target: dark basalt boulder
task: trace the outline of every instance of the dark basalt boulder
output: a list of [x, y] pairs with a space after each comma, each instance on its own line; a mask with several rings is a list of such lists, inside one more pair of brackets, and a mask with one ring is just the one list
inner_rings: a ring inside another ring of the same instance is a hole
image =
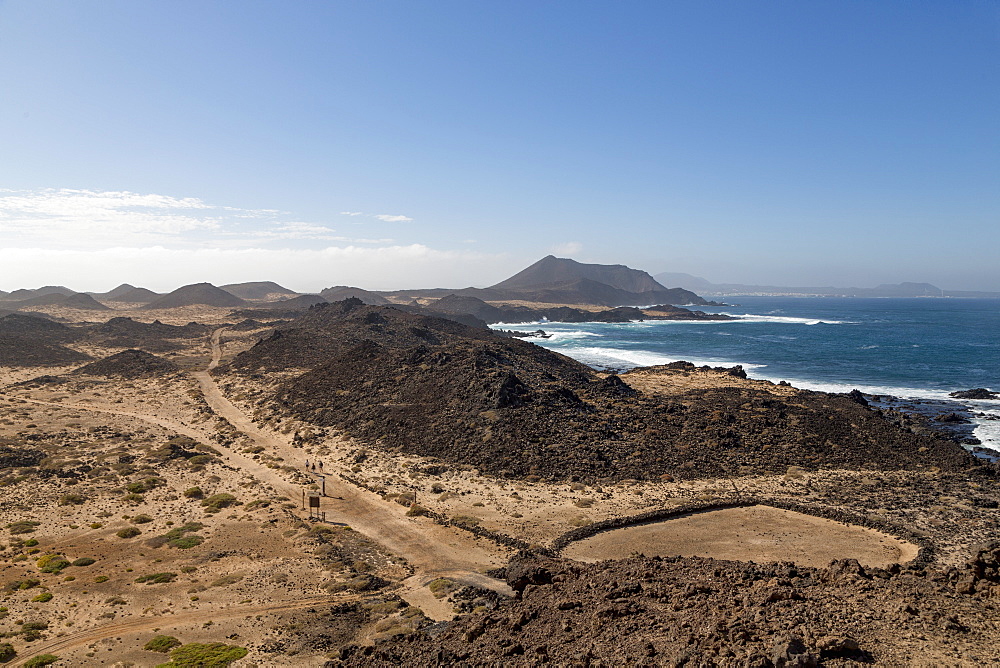
[[1000, 393], [993, 392], [985, 388], [975, 388], [970, 390], [951, 392], [949, 396], [960, 399], [987, 400], [997, 399], [1000, 398]]
[[935, 417], [936, 421], [945, 423], [966, 424], [972, 421], [955, 412], [950, 412], [948, 413], [941, 414]]

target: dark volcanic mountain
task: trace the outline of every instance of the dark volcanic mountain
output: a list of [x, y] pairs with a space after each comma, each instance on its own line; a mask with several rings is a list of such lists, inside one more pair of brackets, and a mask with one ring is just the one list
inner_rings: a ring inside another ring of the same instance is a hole
[[148, 310], [174, 308], [195, 305], [203, 305], [221, 307], [234, 307], [247, 305], [245, 301], [228, 292], [206, 282], [181, 287], [141, 307]]
[[666, 304], [708, 304], [692, 292], [678, 288], [669, 289], [656, 282], [648, 273], [621, 265], [583, 264], [570, 259], [557, 258], [550, 255], [509, 278], [487, 289], [492, 292], [504, 294], [502, 298], [553, 303], [597, 304], [606, 306]]
[[45, 286], [37, 289], [20, 289], [12, 291], [4, 297], [5, 300], [14, 301], [24, 300], [51, 294], [60, 294], [68, 297], [76, 292], [63, 286]]
[[261, 282], [250, 282], [222, 285], [221, 289], [239, 298], [249, 301], [274, 301], [279, 299], [296, 297], [300, 294], [271, 281], [263, 281]]
[[71, 372], [75, 374], [133, 379], [145, 377], [164, 375], [176, 372], [180, 369], [175, 363], [140, 350], [130, 349], [91, 363], [77, 369]]
[[624, 291], [634, 293], [641, 293], [667, 289], [658, 283], [646, 272], [619, 265], [584, 264], [571, 259], [559, 258], [549, 255], [507, 279], [490, 287], [499, 290], [532, 290], [586, 279]]
[[377, 293], [359, 288], [346, 286], [333, 286], [322, 290], [319, 294], [329, 302], [341, 301], [351, 298], [357, 298], [366, 304], [373, 305], [386, 305], [390, 303], [389, 301]]
[[[489, 331], [386, 307], [365, 306], [357, 299], [312, 309], [216, 371], [255, 374], [270, 371], [310, 370], [277, 386], [272, 396], [260, 398], [259, 406], [264, 415], [292, 417], [341, 430], [363, 442], [477, 467], [492, 474], [557, 478], [573, 475], [596, 478], [715, 477], [741, 472], [784, 472], [791, 463], [808, 469], [848, 467], [880, 470], [932, 466], [953, 470], [975, 465], [974, 458], [954, 443], [904, 431], [877, 412], [844, 396], [802, 391], [788, 398], [757, 388], [728, 387], [691, 391], [680, 396], [642, 395], [617, 376], [603, 377], [580, 363], [527, 342], [499, 337]], [[661, 373], [691, 373], [686, 368], [666, 369]]]
[[33, 306], [59, 306], [87, 310], [110, 310], [107, 306], [102, 304], [86, 293], [76, 293], [68, 296], [58, 293], [50, 293], [19, 301], [6, 303], [7, 306], [18, 308]]
[[108, 301], [114, 301], [135, 304], [148, 304], [161, 296], [161, 295], [145, 288], [137, 287], [119, 294], [113, 298], [108, 298]]

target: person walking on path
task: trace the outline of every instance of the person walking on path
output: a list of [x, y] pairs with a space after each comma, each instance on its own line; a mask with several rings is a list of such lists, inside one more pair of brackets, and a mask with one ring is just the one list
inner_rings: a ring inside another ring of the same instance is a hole
[[323, 468], [323, 464], [322, 461], [319, 461], [319, 468], [321, 472]]

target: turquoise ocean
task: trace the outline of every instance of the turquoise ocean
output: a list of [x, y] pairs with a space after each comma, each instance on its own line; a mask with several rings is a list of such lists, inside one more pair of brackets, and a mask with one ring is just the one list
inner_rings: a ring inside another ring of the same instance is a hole
[[[721, 366], [743, 365], [751, 378], [788, 382], [799, 388], [845, 393], [855, 389], [871, 395], [890, 395], [904, 400], [956, 402], [948, 393], [980, 387], [1000, 391], [1000, 300], [931, 298], [913, 299], [742, 297], [726, 297], [728, 307], [693, 307], [708, 312], [726, 313], [739, 319], [730, 321], [648, 321], [617, 324], [597, 323], [500, 323], [493, 327], [526, 331], [542, 329], [552, 338], [530, 340], [599, 369], [621, 370], [682, 360], [700, 365]], [[985, 446], [1000, 451], [1000, 400], [959, 400], [974, 423], [974, 435]]]

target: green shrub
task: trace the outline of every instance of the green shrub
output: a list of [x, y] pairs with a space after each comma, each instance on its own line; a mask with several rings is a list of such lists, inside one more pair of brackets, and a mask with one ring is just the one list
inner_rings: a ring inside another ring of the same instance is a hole
[[221, 643], [190, 643], [173, 649], [170, 654], [172, 660], [166, 664], [160, 664], [164, 667], [175, 666], [217, 668], [224, 668], [234, 661], [242, 658], [248, 654], [248, 650], [238, 646], [232, 646]]
[[88, 557], [81, 557], [71, 562], [71, 565], [75, 567], [82, 567], [92, 565], [96, 560], [92, 558]]
[[82, 495], [74, 493], [68, 493], [61, 496], [58, 502], [58, 506], [79, 505], [85, 503], [86, 499]]
[[58, 660], [58, 656], [50, 654], [43, 654], [27, 660], [23, 665], [26, 668], [39, 668], [50, 665]]
[[16, 652], [10, 643], [0, 643], [0, 663], [6, 663], [15, 658]]
[[208, 512], [217, 512], [237, 502], [237, 498], [231, 494], [225, 493], [218, 493], [202, 500], [201, 505], [205, 507]]
[[95, 583], [101, 583], [106, 582], [110, 579], [109, 578], [108, 576], [101, 575], [94, 578]]
[[196, 535], [191, 535], [169, 541], [168, 546], [180, 549], [187, 549], [195, 547], [204, 542], [204, 538]]
[[144, 502], [144, 495], [137, 493], [129, 493], [124, 497], [124, 501], [130, 504], [138, 504]]
[[136, 527], [127, 527], [120, 530], [115, 534], [120, 538], [127, 539], [132, 538], [141, 534], [141, 530]]
[[446, 578], [439, 578], [432, 581], [427, 585], [433, 595], [437, 598], [442, 598], [446, 596], [457, 588], [457, 586], [453, 581]]
[[415, 503], [411, 505], [406, 514], [408, 516], [422, 516], [427, 514], [428, 509]]
[[156, 584], [172, 582], [177, 577], [177, 573], [167, 572], [160, 573], [150, 574], [141, 576], [135, 579], [136, 583]]
[[147, 651], [166, 653], [175, 647], [182, 645], [181, 641], [175, 637], [164, 635], [158, 635], [149, 641], [144, 645], [143, 649]]
[[144, 514], [140, 514], [133, 517], [130, 521], [135, 524], [141, 524], [153, 522], [153, 518], [151, 516]]
[[31, 539], [25, 540], [22, 545], [25, 547], [34, 547], [38, 545], [39, 541], [33, 538]]
[[34, 579], [25, 579], [25, 580], [14, 582], [8, 587], [13, 590], [27, 590], [39, 585], [41, 581]]
[[464, 527], [474, 527], [479, 525], [481, 521], [479, 518], [473, 516], [461, 515], [456, 515], [451, 518], [452, 523]]
[[170, 530], [166, 533], [150, 541], [151, 546], [155, 540], [157, 547], [163, 544], [168, 544], [169, 546], [181, 549], [187, 549], [201, 544], [205, 539], [200, 536], [186, 536], [185, 534], [198, 531], [205, 527], [201, 522], [189, 522], [180, 527], [176, 527]]
[[32, 602], [48, 602], [53, 598], [53, 594], [50, 592], [44, 592], [36, 596], [31, 599]]
[[42, 523], [35, 521], [20, 521], [6, 525], [11, 534], [16, 535], [34, 532], [36, 527]]
[[214, 587], [228, 586], [229, 585], [234, 584], [244, 579], [243, 574], [228, 574], [212, 582], [209, 586]]
[[70, 562], [64, 557], [58, 554], [49, 554], [37, 560], [36, 564], [41, 572], [50, 573], [58, 573], [65, 568], [70, 566]]
[[20, 633], [25, 641], [34, 641], [42, 637], [42, 631], [48, 629], [47, 623], [39, 621], [35, 622], [27, 622], [22, 624]]
[[194, 456], [187, 460], [193, 466], [205, 465], [215, 460], [215, 458], [210, 455], [204, 454]]
[[184, 496], [188, 498], [203, 498], [203, 493], [200, 487], [195, 486], [187, 489], [183, 493]]

